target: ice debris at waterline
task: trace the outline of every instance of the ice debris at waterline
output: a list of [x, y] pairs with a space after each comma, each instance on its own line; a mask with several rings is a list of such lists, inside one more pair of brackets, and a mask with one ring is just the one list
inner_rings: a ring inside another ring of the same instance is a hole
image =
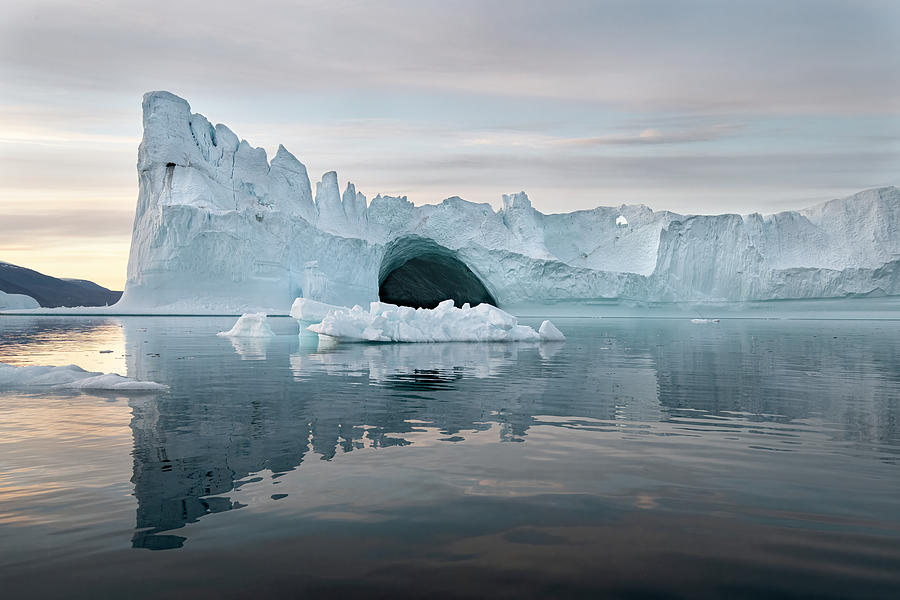
[[691, 318], [691, 323], [698, 324], [714, 323], [718, 323], [721, 321], [718, 319], [696, 318], [692, 319]]
[[[368, 311], [359, 306], [330, 310], [318, 324], [310, 325], [307, 330], [344, 341], [398, 342], [497, 342], [538, 341], [542, 339], [540, 334], [531, 327], [519, 324], [516, 317], [484, 302], [472, 308], [467, 302], [457, 309], [452, 299], [439, 303], [435, 309], [414, 308], [378, 302], [372, 302]], [[547, 332], [563, 335], [547, 321]]]
[[[139, 193], [124, 296], [111, 312], [168, 313], [281, 312], [298, 296], [334, 304], [360, 304], [402, 296], [424, 307], [433, 294], [463, 302], [487, 301], [500, 307], [613, 299], [643, 302], [713, 302], [900, 294], [900, 191], [895, 186], [870, 190], [805, 209], [774, 214], [683, 215], [636, 205], [602, 207], [565, 214], [544, 214], [535, 209], [524, 192], [503, 196], [501, 209], [452, 197], [438, 204], [415, 205], [404, 197], [377, 196], [370, 201], [349, 182], [341, 193], [337, 173], [328, 171], [313, 187], [305, 166], [282, 145], [271, 158], [221, 124], [212, 124], [184, 100], [167, 92], [150, 92], [143, 100], [143, 137], [138, 154]], [[564, 203], [565, 183], [546, 204]]]
[[246, 337], [263, 338], [275, 336], [267, 321], [267, 315], [264, 313], [245, 313], [237, 320], [231, 330], [217, 333], [218, 336], [227, 337]]
[[59, 366], [16, 366], [0, 362], [0, 388], [44, 387], [55, 389], [64, 389], [126, 392], [131, 391], [159, 391], [169, 389], [166, 385], [148, 381], [140, 381], [119, 375], [87, 371], [75, 365]]

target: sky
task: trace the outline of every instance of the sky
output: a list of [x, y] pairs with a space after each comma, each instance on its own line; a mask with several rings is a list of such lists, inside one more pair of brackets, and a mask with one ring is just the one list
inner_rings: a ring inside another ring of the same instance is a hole
[[414, 1], [170, 2], [5, 0], [0, 8], [0, 259], [57, 276], [85, 278], [117, 290], [123, 287], [137, 192], [136, 156], [141, 134], [141, 97], [145, 91], [166, 89], [190, 101], [192, 108], [272, 154], [281, 142], [307, 166], [314, 184], [325, 171], [337, 170], [342, 187], [349, 180], [371, 199], [377, 194], [406, 195], [418, 205], [454, 196], [499, 207], [501, 194], [525, 190], [536, 208], [546, 213], [637, 203], [682, 213], [771, 212], [800, 208], [874, 187], [900, 184], [900, 3], [892, 0], [775, 0]]

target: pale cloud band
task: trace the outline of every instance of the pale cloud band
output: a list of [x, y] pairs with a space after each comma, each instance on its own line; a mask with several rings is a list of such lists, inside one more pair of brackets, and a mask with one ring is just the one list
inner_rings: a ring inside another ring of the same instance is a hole
[[[77, 3], [10, 0], [0, 10], [0, 258], [121, 288], [137, 185], [134, 164], [140, 133], [139, 96], [149, 89], [168, 89], [187, 98], [196, 110], [271, 151], [281, 142], [308, 165], [312, 176], [334, 168], [366, 193], [407, 193], [414, 202], [435, 202], [452, 195], [496, 205], [500, 193], [527, 189], [539, 210], [554, 212], [630, 201], [682, 212], [774, 211], [876, 186], [900, 183], [900, 3], [874, 0], [719, 2], [622, 1], [290, 2], [105, 2]], [[46, 249], [69, 243], [68, 258], [82, 253], [93, 262], [59, 262], [62, 253]]]

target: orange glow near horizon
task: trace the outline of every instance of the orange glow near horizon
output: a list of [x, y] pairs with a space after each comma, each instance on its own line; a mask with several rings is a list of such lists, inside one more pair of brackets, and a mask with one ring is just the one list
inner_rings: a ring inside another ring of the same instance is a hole
[[130, 235], [117, 240], [107, 239], [95, 242], [74, 242], [70, 240], [60, 240], [59, 245], [42, 248], [9, 248], [0, 243], [0, 260], [37, 271], [46, 275], [62, 278], [86, 279], [112, 290], [122, 291], [125, 283], [127, 262], [130, 243]]
[[[131, 236], [135, 200], [137, 193], [135, 184], [134, 189], [128, 188], [73, 190], [0, 188], [0, 224], [13, 223], [12, 231], [0, 236], [0, 260], [36, 271], [52, 277], [86, 279], [113, 290], [121, 291], [124, 287]], [[17, 234], [16, 223], [21, 227]]]

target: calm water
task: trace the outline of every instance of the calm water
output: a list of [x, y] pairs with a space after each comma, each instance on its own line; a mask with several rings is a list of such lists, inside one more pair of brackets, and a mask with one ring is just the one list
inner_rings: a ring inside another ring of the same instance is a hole
[[0, 361], [21, 364], [73, 364], [169, 384], [170, 392], [126, 396], [0, 390], [0, 589], [4, 597], [214, 597], [281, 596], [484, 597], [900, 597], [900, 321], [728, 321], [700, 326], [683, 319], [557, 319], [569, 341], [553, 345], [346, 345], [318, 348], [315, 338], [299, 337], [294, 320], [274, 319], [277, 339], [233, 342], [213, 334], [231, 326], [233, 318], [66, 318], [1, 316]]

